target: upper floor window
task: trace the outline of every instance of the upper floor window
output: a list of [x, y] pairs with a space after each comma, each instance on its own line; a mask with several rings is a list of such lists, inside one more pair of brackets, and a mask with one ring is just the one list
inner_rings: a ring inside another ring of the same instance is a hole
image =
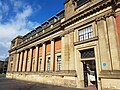
[[92, 26], [89, 26], [80, 30], [79, 31], [79, 41], [82, 41], [93, 37], [93, 33]]
[[88, 2], [89, 1], [91, 0], [78, 0], [77, 2], [77, 6], [80, 6]]
[[61, 69], [61, 56], [57, 56], [57, 70], [60, 71]]

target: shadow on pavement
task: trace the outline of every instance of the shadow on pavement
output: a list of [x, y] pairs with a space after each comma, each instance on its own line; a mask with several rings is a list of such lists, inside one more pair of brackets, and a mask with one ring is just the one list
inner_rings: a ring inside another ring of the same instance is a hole
[[64, 87], [52, 85], [37, 83], [25, 81], [23, 81], [12, 79], [5, 79], [5, 78], [4, 76], [1, 80], [0, 78], [0, 90], [85, 90], [87, 89], [82, 89], [74, 88]]

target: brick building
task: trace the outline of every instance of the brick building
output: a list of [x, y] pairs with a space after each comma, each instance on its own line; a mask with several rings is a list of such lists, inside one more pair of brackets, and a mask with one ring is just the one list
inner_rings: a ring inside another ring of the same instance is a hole
[[0, 60], [0, 74], [4, 73], [3, 72], [3, 64], [4, 62]]
[[3, 63], [3, 73], [6, 74], [7, 70], [8, 63], [9, 57], [5, 58], [5, 61]]
[[68, 86], [74, 87], [81, 88], [87, 87], [95, 84], [98, 90], [102, 90], [107, 88], [120, 89], [120, 1], [118, 0], [67, 0], [64, 4], [65, 8], [55, 16], [51, 18], [47, 21], [24, 36], [19, 36], [11, 41], [11, 47], [9, 51], [10, 55], [9, 57], [7, 77], [16, 79], [32, 81], [57, 85]]

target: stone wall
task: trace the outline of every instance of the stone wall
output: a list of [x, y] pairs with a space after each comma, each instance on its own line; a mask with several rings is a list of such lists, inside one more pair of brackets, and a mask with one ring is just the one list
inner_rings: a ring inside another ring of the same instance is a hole
[[47, 74], [43, 75], [45, 74], [31, 73], [30, 74], [28, 73], [7, 73], [6, 77], [10, 79], [25, 80], [26, 81], [37, 82], [46, 84], [50, 84], [55, 85], [69, 87], [77, 87], [76, 81], [76, 77], [72, 76], [60, 76]]
[[120, 79], [103, 79], [101, 80], [102, 82], [102, 89], [105, 90], [120, 90], [120, 84], [119, 86], [120, 80]]

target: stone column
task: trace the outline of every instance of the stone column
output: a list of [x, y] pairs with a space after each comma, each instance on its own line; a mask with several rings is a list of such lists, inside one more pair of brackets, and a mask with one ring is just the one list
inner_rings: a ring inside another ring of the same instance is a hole
[[61, 69], [62, 70], [68, 70], [69, 68], [69, 62], [68, 64], [69, 60], [69, 41], [68, 34], [67, 34], [63, 36], [62, 39], [62, 44], [61, 42], [62, 46], [61, 52], [62, 54], [62, 61], [61, 64], [62, 62]]
[[[99, 46], [97, 47], [99, 47], [100, 55], [101, 64], [102, 68], [100, 69], [105, 70], [112, 70], [111, 63], [111, 57], [109, 49], [109, 42], [108, 35], [108, 31], [106, 27], [106, 23], [105, 19], [101, 19], [103, 20], [97, 21], [98, 36], [99, 37], [98, 42]], [[104, 50], [103, 48], [104, 46]]]
[[22, 71], [25, 72], [26, 65], [27, 57], [27, 51], [26, 49], [24, 54], [23, 61], [23, 66]]
[[23, 54], [23, 50], [20, 55], [20, 59], [19, 68], [19, 72], [23, 71], [22, 70], [22, 64]]
[[[9, 57], [9, 60], [8, 60], [8, 67], [7, 67], [7, 72], [10, 72], [10, 57]], [[10, 55], [9, 55], [10, 56]]]
[[13, 64], [12, 71], [15, 71], [16, 62], [17, 58], [17, 53], [15, 53], [13, 59]]
[[52, 38], [51, 43], [51, 55], [50, 68], [52, 72], [53, 70], [53, 64], [55, 60], [55, 51], [54, 46], [55, 48], [54, 44], [54, 40]]
[[80, 60], [81, 57], [79, 56], [81, 56], [79, 51], [75, 46], [75, 66], [77, 67], [75, 67], [77, 75], [76, 79], [77, 77], [76, 82], [77, 80], [77, 87], [82, 88], [84, 88], [84, 75], [83, 68], [83, 64]]
[[19, 54], [18, 61], [17, 72], [19, 71], [19, 67], [20, 59], [20, 51]]
[[19, 62], [18, 64], [19, 58], [19, 53], [17, 53], [16, 65], [15, 66], [15, 71], [17, 71], [18, 66]]
[[35, 58], [35, 62], [34, 71], [37, 72], [38, 68], [38, 56], [39, 50], [39, 46], [36, 46], [36, 51]]
[[75, 54], [74, 49], [74, 29], [71, 29], [71, 32], [69, 34], [69, 48], [70, 46], [69, 51], [69, 64], [68, 62], [69, 66], [69, 70], [75, 70], [75, 59], [74, 52]]
[[32, 66], [32, 48], [30, 48], [30, 53], [28, 62], [27, 71], [30, 72], [31, 72], [32, 68], [31, 64]]
[[109, 16], [111, 17], [106, 18], [108, 33], [109, 43], [110, 47], [110, 51], [111, 55], [112, 63], [113, 70], [120, 70], [120, 66], [119, 53], [119, 47], [118, 44], [119, 46], [117, 39], [117, 35], [116, 30], [117, 32], [116, 27], [115, 22], [116, 24], [116, 22], [114, 17], [113, 16]]
[[42, 50], [42, 62], [41, 71], [45, 71], [46, 63], [46, 45], [47, 44], [43, 43]]

